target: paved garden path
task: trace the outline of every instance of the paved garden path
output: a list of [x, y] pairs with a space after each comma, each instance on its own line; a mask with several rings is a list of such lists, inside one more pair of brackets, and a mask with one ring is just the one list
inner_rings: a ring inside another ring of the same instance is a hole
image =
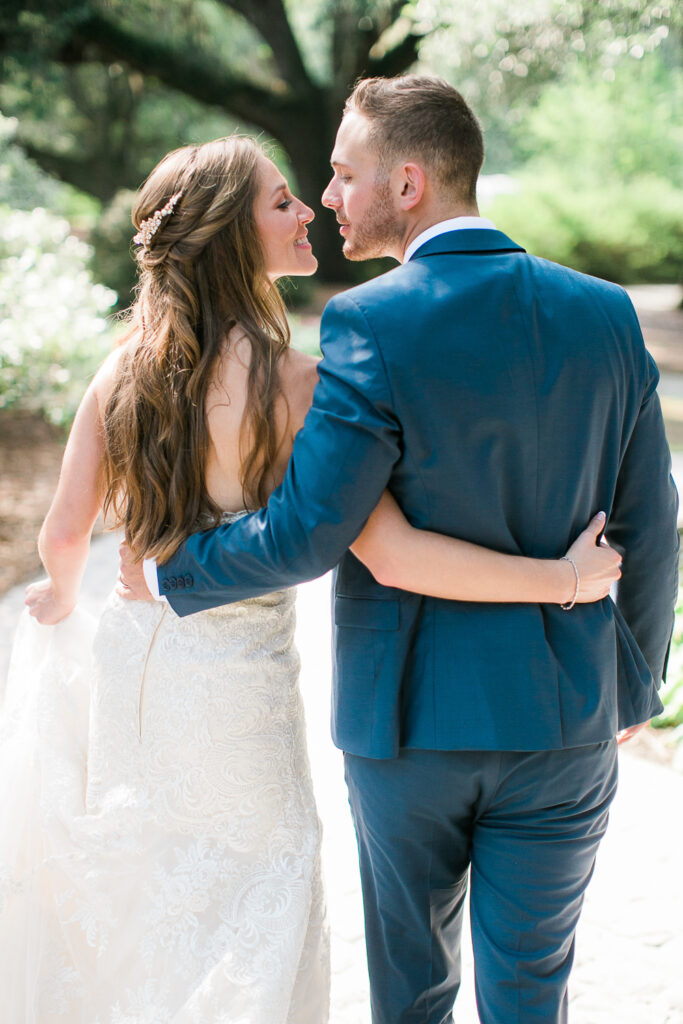
[[[625, 749], [621, 757], [621, 779], [608, 834], [602, 846], [578, 935], [576, 963], [571, 986], [571, 1024], [683, 1024], [683, 831], [683, 775], [629, 755]], [[329, 740], [329, 578], [300, 587], [298, 605], [298, 641], [302, 656], [302, 684], [308, 724], [310, 752], [320, 813], [324, 824], [324, 859], [333, 947], [333, 1003], [331, 1024], [369, 1024], [362, 916], [355, 847], [342, 777], [341, 757]], [[116, 541], [109, 535], [94, 542], [83, 590], [83, 603], [96, 611], [115, 579]], [[23, 588], [14, 588], [0, 602], [0, 680], [4, 680], [12, 632], [22, 608]], [[465, 981], [458, 1001], [457, 1024], [477, 1024], [473, 995], [471, 948], [465, 945]]]

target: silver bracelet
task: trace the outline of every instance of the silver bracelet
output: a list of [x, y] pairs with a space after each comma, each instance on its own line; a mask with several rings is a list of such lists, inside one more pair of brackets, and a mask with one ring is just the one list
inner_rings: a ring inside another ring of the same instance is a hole
[[576, 602], [579, 593], [580, 581], [579, 571], [575, 562], [570, 556], [566, 555], [560, 558], [560, 560], [568, 561], [571, 565], [574, 571], [575, 577], [575, 589], [573, 597], [570, 602], [560, 605], [562, 610], [569, 610], [573, 608]]

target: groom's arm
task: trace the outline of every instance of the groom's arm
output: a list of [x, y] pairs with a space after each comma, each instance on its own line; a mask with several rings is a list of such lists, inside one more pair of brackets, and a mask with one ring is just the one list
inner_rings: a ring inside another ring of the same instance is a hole
[[[622, 577], [618, 586], [617, 604], [652, 673], [658, 687], [665, 674], [678, 590], [678, 560], [679, 538], [677, 527], [678, 496], [671, 475], [671, 460], [658, 396], [656, 391], [659, 375], [653, 359], [647, 354], [647, 379], [640, 411], [621, 464], [613, 507], [606, 532], [607, 540], [623, 553]], [[632, 311], [633, 330], [643, 343], [636, 317]]]
[[400, 432], [393, 413], [392, 397], [383, 361], [365, 316], [353, 300], [342, 294], [328, 303], [321, 326], [322, 360], [312, 406], [296, 439], [284, 482], [272, 495], [266, 507], [235, 522], [192, 536], [158, 572], [159, 588], [180, 616], [269, 592], [319, 576], [335, 565], [357, 536], [381, 496], [400, 453]]

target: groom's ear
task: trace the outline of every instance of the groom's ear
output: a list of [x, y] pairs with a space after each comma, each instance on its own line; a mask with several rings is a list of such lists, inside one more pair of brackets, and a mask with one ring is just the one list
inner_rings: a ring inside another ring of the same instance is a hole
[[397, 182], [398, 199], [399, 207], [405, 211], [411, 210], [422, 200], [425, 190], [426, 181], [424, 169], [418, 164], [414, 163], [405, 163], [398, 169]]

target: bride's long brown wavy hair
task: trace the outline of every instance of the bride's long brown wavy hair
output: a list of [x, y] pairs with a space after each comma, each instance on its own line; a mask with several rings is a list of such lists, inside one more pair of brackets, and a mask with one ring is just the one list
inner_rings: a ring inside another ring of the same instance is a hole
[[222, 513], [207, 493], [204, 468], [210, 443], [205, 410], [207, 393], [230, 329], [238, 322], [252, 345], [242, 437], [249, 436], [249, 450], [242, 466], [242, 485], [246, 506], [262, 505], [267, 497], [265, 483], [278, 451], [273, 409], [280, 390], [278, 362], [290, 341], [285, 311], [277, 290], [268, 280], [253, 211], [258, 185], [259, 146], [250, 139], [236, 136], [170, 152], [152, 172], [138, 194], [131, 216], [136, 229], [181, 192], [172, 214], [164, 216], [152, 238], [138, 248], [139, 283], [136, 301], [132, 309], [127, 352], [121, 357], [104, 418], [104, 512], [125, 528], [126, 541], [134, 553], [167, 560], [198, 524], [215, 525]]

